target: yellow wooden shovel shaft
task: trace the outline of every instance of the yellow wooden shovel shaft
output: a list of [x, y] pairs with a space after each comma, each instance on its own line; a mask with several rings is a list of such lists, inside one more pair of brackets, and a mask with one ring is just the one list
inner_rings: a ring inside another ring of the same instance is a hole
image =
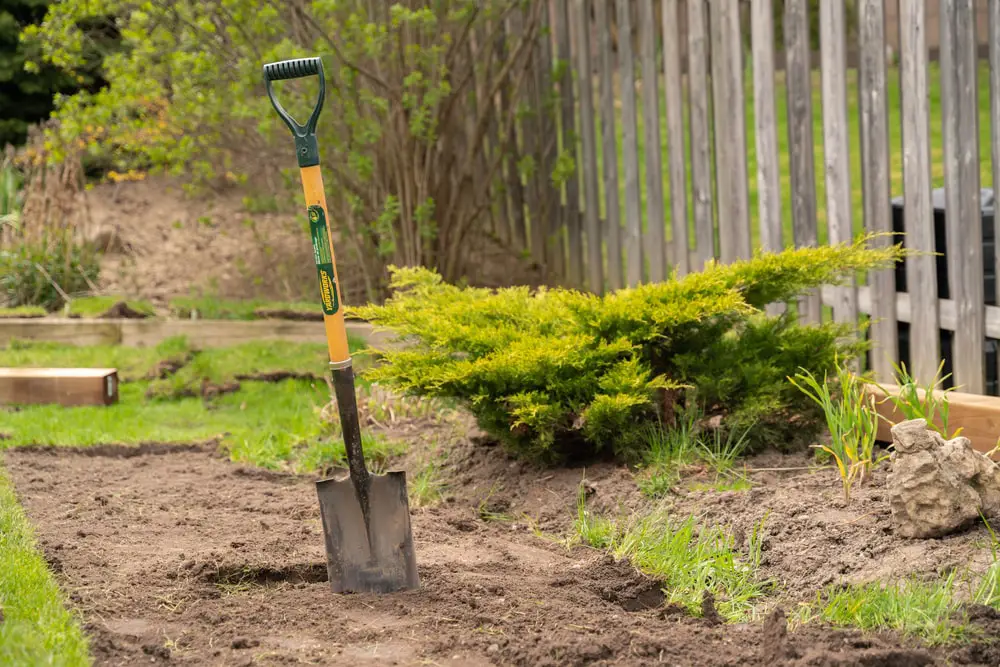
[[322, 176], [319, 165], [300, 168], [301, 179], [307, 208], [315, 205], [321, 208], [325, 218], [330, 252], [333, 268], [337, 308], [335, 313], [331, 315], [324, 312], [324, 320], [330, 360], [333, 365], [343, 365], [350, 362], [350, 357], [343, 310], [343, 301], [333, 248], [334, 248]]

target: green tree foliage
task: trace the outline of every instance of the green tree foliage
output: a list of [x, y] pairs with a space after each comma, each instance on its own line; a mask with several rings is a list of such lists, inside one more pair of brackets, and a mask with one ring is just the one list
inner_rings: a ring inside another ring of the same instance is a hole
[[[24, 64], [31, 58], [33, 49], [19, 40], [23, 28], [41, 23], [52, 0], [5, 0], [0, 8], [0, 147], [8, 144], [19, 145], [24, 142], [29, 125], [46, 119], [53, 108], [53, 96], [58, 93], [70, 94], [81, 88], [92, 89], [101, 83], [96, 71], [99, 63], [94, 50], [84, 46], [82, 50], [83, 59], [80, 68], [71, 74], [51, 65], [27, 71]], [[100, 39], [102, 31], [93, 26], [86, 26], [91, 39]], [[113, 40], [113, 33], [104, 33], [105, 37]]]
[[384, 303], [356, 309], [357, 314], [395, 332], [404, 347], [383, 351], [386, 363], [370, 371], [374, 378], [418, 395], [458, 398], [475, 414], [482, 427], [522, 456], [551, 461], [610, 448], [625, 459], [639, 454], [642, 430], [657, 420], [669, 423], [674, 415], [664, 413], [665, 397], [683, 392], [683, 401], [721, 419], [723, 429], [748, 430], [752, 446], [783, 445], [815, 434], [822, 420], [815, 407], [786, 379], [802, 368], [819, 375], [835, 370], [837, 361], [861, 353], [864, 345], [840, 325], [800, 326], [794, 316], [768, 317], [761, 309], [770, 302], [787, 301], [822, 284], [836, 284], [857, 271], [889, 267], [902, 255], [901, 247], [870, 249], [863, 239], [851, 245], [790, 250], [728, 265], [711, 265], [702, 272], [600, 296], [562, 289], [509, 288], [497, 290], [455, 287], [426, 269], [394, 269], [392, 282], [393, 296]]
[[[123, 48], [104, 57], [106, 88], [57, 98], [59, 130], [65, 140], [83, 139], [91, 152], [112, 158], [117, 172], [158, 167], [208, 183], [220, 177], [238, 181], [273, 164], [285, 165], [291, 194], [299, 198], [292, 139], [271, 108], [263, 89], [261, 67], [266, 62], [321, 55], [329, 85], [318, 133], [331, 217], [348, 242], [338, 252], [350, 253], [364, 275], [371, 297], [380, 294], [387, 264], [433, 266], [451, 279], [464, 274], [466, 240], [490, 208], [490, 188], [520, 107], [518, 95], [530, 67], [528, 46], [539, 33], [541, 4], [517, 0], [461, 0], [385, 2], [366, 0], [102, 0], [63, 0], [52, 5], [42, 24], [25, 30], [25, 39], [41, 48], [43, 61], [76, 73], [85, 63], [86, 38], [80, 24], [101, 15], [116, 15]], [[283, 105], [303, 121], [315, 101], [315, 83], [292, 80], [275, 85]], [[494, 51], [497, 29], [515, 10], [523, 29], [502, 54]], [[487, 151], [487, 128], [498, 124], [502, 144]], [[504, 113], [492, 102], [503, 89], [512, 102]]]

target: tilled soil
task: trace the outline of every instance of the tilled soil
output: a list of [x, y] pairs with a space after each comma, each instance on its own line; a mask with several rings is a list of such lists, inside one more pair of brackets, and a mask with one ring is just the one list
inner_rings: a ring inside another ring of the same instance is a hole
[[[552, 528], [570, 517], [583, 470], [530, 471], [505, 459], [496, 449], [471, 444], [455, 463], [456, 488], [446, 503], [414, 512], [413, 523], [421, 580], [420, 590], [385, 596], [334, 595], [327, 585], [320, 523], [312, 479], [236, 466], [206, 447], [167, 447], [10, 450], [4, 459], [50, 563], [85, 620], [96, 664], [279, 665], [283, 664], [486, 665], [871, 665], [998, 664], [1000, 656], [986, 643], [953, 651], [931, 651], [890, 635], [866, 635], [807, 626], [789, 633], [780, 609], [759, 624], [723, 625], [708, 617], [699, 620], [663, 606], [659, 585], [597, 552], [580, 547], [573, 549], [535, 535], [518, 516], [525, 514]], [[607, 463], [587, 468], [592, 502], [610, 501], [628, 473]], [[772, 546], [775, 571], [795, 560], [794, 547]], [[484, 520], [501, 513], [515, 520]], [[1000, 627], [995, 618], [985, 613], [985, 623]]]

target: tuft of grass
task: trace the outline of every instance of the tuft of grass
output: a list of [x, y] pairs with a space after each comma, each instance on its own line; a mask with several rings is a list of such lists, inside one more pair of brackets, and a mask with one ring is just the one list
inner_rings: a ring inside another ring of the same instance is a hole
[[0, 307], [0, 319], [21, 318], [35, 318], [47, 316], [47, 311], [43, 308], [39, 306], [18, 306], [14, 307]]
[[745, 554], [739, 550], [731, 533], [723, 528], [701, 526], [693, 515], [679, 521], [672, 520], [664, 506], [620, 521], [592, 515], [586, 508], [584, 495], [581, 488], [578, 512], [569, 544], [580, 543], [609, 552], [617, 559], [628, 559], [643, 572], [661, 582], [667, 603], [679, 604], [693, 614], [700, 615], [703, 596], [706, 590], [715, 596], [718, 613], [729, 621], [744, 621], [750, 618], [754, 608], [770, 589], [770, 584], [758, 578], [766, 517], [756, 524], [749, 538]]
[[411, 506], [416, 508], [433, 506], [439, 503], [447, 486], [439, 466], [435, 463], [431, 462], [421, 469], [408, 483], [409, 491], [409, 502]]
[[850, 502], [850, 492], [855, 480], [864, 483], [876, 463], [873, 456], [879, 418], [874, 397], [865, 390], [865, 382], [852, 373], [846, 365], [838, 363], [836, 383], [839, 395], [835, 395], [829, 379], [825, 374], [821, 383], [808, 370], [802, 369], [789, 381], [823, 410], [831, 438], [830, 445], [817, 445], [820, 450], [834, 457], [842, 481], [845, 501]]
[[883, 630], [896, 630], [906, 635], [915, 636], [932, 645], [950, 644], [970, 638], [974, 632], [961, 611], [962, 607], [957, 594], [957, 574], [953, 572], [945, 579], [935, 582], [925, 582], [912, 579], [884, 584], [879, 582], [843, 587], [832, 586], [818, 593], [815, 601], [802, 607], [798, 614], [798, 622], [824, 621], [836, 626], [858, 628], [866, 631]]
[[[942, 375], [944, 360], [942, 360], [933, 379], [929, 384], [922, 386], [911, 376], [904, 364], [894, 364], [894, 372], [899, 390], [898, 395], [886, 391], [880, 384], [874, 383], [887, 397], [882, 401], [891, 401], [906, 420], [922, 418], [926, 420], [928, 426], [936, 430], [948, 440], [957, 436], [963, 431], [961, 427], [949, 435], [949, 414], [950, 410], [948, 394], [954, 391], [954, 387], [940, 389], [943, 383], [951, 375]], [[940, 391], [940, 396], [934, 393]]]
[[123, 301], [132, 309], [151, 317], [156, 315], [155, 308], [146, 300], [135, 300], [113, 295], [102, 295], [73, 298], [68, 305], [68, 315], [84, 318], [95, 318], [102, 315], [118, 302]]
[[0, 467], [0, 608], [4, 617], [0, 624], [0, 665], [56, 665], [70, 667], [91, 665], [88, 642], [75, 615], [66, 609], [64, 597], [38, 549], [35, 538], [24, 512], [18, 503], [12, 484]]

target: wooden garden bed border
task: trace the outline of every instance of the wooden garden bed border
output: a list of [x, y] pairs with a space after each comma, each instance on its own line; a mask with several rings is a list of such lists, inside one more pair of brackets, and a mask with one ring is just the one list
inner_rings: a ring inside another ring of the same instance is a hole
[[[211, 320], [129, 319], [9, 318], [0, 320], [0, 345], [7, 345], [12, 339], [53, 342], [81, 345], [121, 345], [129, 347], [153, 347], [169, 337], [184, 336], [196, 347], [221, 347], [254, 341], [267, 340], [301, 343], [326, 343], [324, 322], [283, 320]], [[375, 332], [369, 323], [358, 320], [347, 320], [348, 333], [375, 344], [383, 342], [388, 334]]]

